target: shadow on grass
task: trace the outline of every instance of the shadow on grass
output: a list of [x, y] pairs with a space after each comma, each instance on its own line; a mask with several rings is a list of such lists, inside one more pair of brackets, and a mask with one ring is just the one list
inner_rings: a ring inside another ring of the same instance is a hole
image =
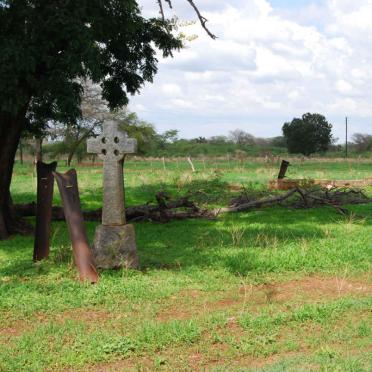
[[[325, 225], [332, 224], [331, 230], [342, 230], [342, 224], [350, 223], [330, 208], [322, 208], [311, 210], [296, 210], [277, 207], [242, 213], [227, 214], [219, 217], [216, 221], [201, 220], [176, 221], [166, 224], [136, 223], [137, 242], [142, 270], [145, 274], [148, 270], [169, 270], [222, 269], [237, 275], [246, 275], [253, 272], [263, 272], [303, 270], [315, 270], [344, 263], [359, 264], [360, 260], [366, 257], [364, 252], [356, 252], [354, 256], [348, 255], [348, 242], [341, 236], [323, 229]], [[0, 259], [0, 276], [25, 277], [35, 277], [45, 275], [55, 266], [63, 269], [71, 260], [70, 244], [66, 226], [63, 222], [53, 223], [51, 260], [37, 265], [32, 263], [33, 238], [17, 237], [5, 242], [0, 242], [0, 253], [6, 259]], [[198, 202], [226, 203], [227, 198], [234, 196], [226, 190], [226, 184], [217, 178], [203, 180], [193, 180], [182, 188], [182, 195], [189, 193], [195, 194]], [[157, 191], [163, 190], [175, 196], [180, 194], [178, 185], [174, 182], [166, 185], [159, 183], [149, 186], [147, 190], [140, 186], [126, 189], [132, 199], [141, 198], [144, 202]], [[88, 190], [83, 192], [83, 205], [90, 205], [100, 197], [96, 192]], [[352, 207], [369, 217], [362, 226], [371, 225], [372, 210], [370, 206]], [[96, 223], [87, 223], [88, 235], [92, 241]], [[351, 245], [354, 238], [349, 236]], [[24, 194], [17, 197], [24, 198]]]
[[[140, 249], [142, 269], [147, 270], [157, 269], [176, 270], [188, 270], [212, 268], [217, 269], [222, 268], [233, 274], [242, 275], [253, 273], [305, 270], [316, 271], [329, 265], [334, 267], [330, 259], [335, 258], [335, 249], [337, 244], [341, 261], [347, 262], [350, 258], [345, 255], [346, 246], [336, 239], [330, 240], [325, 230], [321, 228], [321, 221], [328, 224], [331, 217], [334, 222], [342, 221], [341, 217], [317, 210], [309, 211], [292, 211], [289, 218], [286, 210], [276, 208], [253, 212], [224, 216], [218, 221], [188, 221], [186, 225], [176, 221], [164, 227], [140, 223], [137, 227], [138, 244]], [[358, 261], [358, 257], [353, 258]], [[360, 255], [365, 258], [364, 254]]]
[[[190, 179], [183, 180], [181, 174], [168, 179], [167, 182], [143, 183], [136, 186], [125, 186], [126, 202], [127, 207], [143, 204], [156, 201], [155, 197], [157, 192], [164, 192], [168, 194], [172, 197], [177, 198], [187, 195], [192, 195], [192, 199], [198, 202], [221, 202], [224, 206], [232, 195], [227, 187], [227, 183], [223, 181], [216, 175], [212, 173], [205, 179], [192, 178], [190, 173]], [[103, 196], [103, 190], [101, 185], [94, 187], [90, 184], [86, 184], [80, 180], [79, 187], [82, 207], [85, 211], [101, 207]], [[36, 202], [36, 194], [32, 191], [18, 191], [12, 196], [15, 204]], [[61, 205], [60, 198], [56, 185], [55, 184], [54, 193], [54, 205]]]

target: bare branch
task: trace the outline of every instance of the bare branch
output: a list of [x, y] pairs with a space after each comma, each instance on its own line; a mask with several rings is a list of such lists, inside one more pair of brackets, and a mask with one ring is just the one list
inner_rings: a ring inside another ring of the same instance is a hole
[[[212, 33], [208, 28], [206, 24], [209, 21], [202, 15], [197, 6], [194, 2], [194, 0], [186, 0], [192, 7], [197, 15], [201, 25], [208, 35], [213, 39], [217, 39], [217, 36]], [[157, 0], [157, 1], [162, 19], [165, 20], [165, 15], [162, 0]], [[164, 0], [168, 5], [170, 9], [174, 9], [173, 8], [172, 0]]]
[[170, 9], [174, 9], [173, 8], [171, 0], [164, 0], [168, 5], [170, 8]]
[[161, 16], [162, 16], [163, 21], [165, 20], [165, 16], [163, 7], [162, 0], [157, 0], [159, 7]]
[[186, 0], [192, 7], [196, 13], [202, 26], [209, 36], [213, 39], [217, 39], [217, 36], [210, 32], [211, 31], [207, 28], [206, 24], [208, 21], [200, 12], [193, 0]]

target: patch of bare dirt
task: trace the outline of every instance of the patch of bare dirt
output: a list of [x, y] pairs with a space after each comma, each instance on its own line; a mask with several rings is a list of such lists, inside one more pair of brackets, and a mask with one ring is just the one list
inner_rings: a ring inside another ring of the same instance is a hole
[[[183, 371], [205, 371], [212, 370], [219, 367], [222, 368], [232, 367], [237, 368], [260, 368], [274, 364], [285, 358], [295, 357], [304, 354], [300, 351], [296, 352], [283, 352], [279, 354], [274, 354], [266, 357], [238, 356], [229, 353], [230, 346], [224, 344], [217, 344], [205, 351], [192, 347], [188, 350], [177, 350], [172, 349], [159, 354], [164, 361], [164, 369], [174, 371], [182, 370]], [[84, 371], [95, 372], [108, 372], [150, 370], [157, 370], [155, 363], [156, 356], [149, 357], [145, 356], [139, 356], [109, 363], [100, 363], [84, 368]]]
[[[217, 344], [205, 351], [196, 349], [195, 347], [185, 350], [171, 349], [158, 354], [164, 361], [163, 366], [165, 370], [177, 371], [179, 370], [206, 371], [213, 370], [217, 368], [224, 369], [242, 369], [247, 368], [258, 369], [274, 365], [283, 360], [297, 358], [303, 356], [309, 356], [313, 351], [305, 348], [295, 351], [291, 351], [281, 352], [264, 357], [258, 357], [237, 355], [229, 354], [229, 346], [225, 344]], [[95, 365], [86, 366], [81, 370], [92, 372], [104, 372], [157, 370], [155, 362], [156, 355], [151, 357], [145, 356], [140, 356], [119, 361], [111, 362], [99, 363]], [[348, 354], [357, 355], [370, 352], [371, 348], [364, 348], [362, 349], [348, 350]], [[300, 367], [316, 370], [318, 366], [315, 363]], [[337, 345], [334, 345], [335, 349], [337, 349]]]
[[[203, 295], [202, 291], [182, 291], [178, 295], [171, 298], [171, 303], [162, 309], [157, 315], [157, 319], [161, 321], [166, 321], [176, 319], [182, 320], [191, 318], [197, 315], [205, 314], [211, 311], [237, 307], [259, 308], [270, 303], [285, 304], [291, 302], [304, 303], [331, 299], [349, 296], [363, 296], [372, 295], [372, 285], [366, 281], [347, 279], [335, 277], [327, 278], [313, 276], [281, 283], [270, 283], [262, 285], [247, 285], [228, 292], [228, 295], [215, 301], [200, 301]], [[184, 299], [190, 299], [190, 297], [199, 300], [194, 303], [186, 303]]]
[[275, 354], [265, 357], [257, 357], [247, 356], [237, 357], [232, 360], [228, 362], [221, 360], [214, 362], [209, 363], [202, 367], [208, 370], [213, 369], [220, 367], [225, 367], [229, 364], [229, 367], [238, 368], [247, 368], [258, 369], [272, 365], [278, 362], [283, 359], [293, 358], [301, 355], [304, 353], [298, 352], [287, 352], [285, 353]]
[[[182, 295], [174, 296], [170, 299], [174, 307], [166, 309], [166, 312], [160, 312], [165, 317], [159, 319], [164, 320], [176, 319], [173, 317], [193, 317], [199, 313], [205, 313], [220, 308], [235, 306], [241, 306], [245, 303], [254, 303], [258, 311], [261, 304], [267, 304], [269, 296], [271, 301], [277, 301], [284, 303], [291, 301], [301, 302], [335, 298], [350, 295], [363, 296], [372, 294], [372, 286], [367, 281], [335, 278], [310, 277], [302, 279], [236, 289], [231, 295], [236, 297], [224, 298], [214, 302], [200, 303], [205, 293], [198, 291], [181, 291]], [[156, 358], [160, 356], [164, 363], [164, 370], [186, 370], [199, 371], [212, 370], [216, 368], [249, 368], [258, 369], [275, 364], [283, 360], [312, 354], [316, 349], [316, 345], [310, 346], [305, 343], [299, 342], [298, 348], [294, 351], [282, 351], [266, 356], [255, 357], [248, 355], [242, 355], [228, 344], [223, 342], [214, 342], [207, 330], [201, 344], [191, 346], [176, 348], [171, 347], [155, 355], [134, 356], [124, 360], [110, 363], [106, 362], [85, 368], [86, 371], [111, 371], [156, 370]], [[239, 340], [243, 332], [235, 316], [228, 318], [224, 327], [227, 333]], [[321, 326], [316, 324], [304, 324], [304, 334], [320, 334], [324, 331]], [[187, 311], [182, 309], [181, 299], [190, 293], [193, 300], [188, 304], [195, 307]], [[288, 339], [292, 339], [291, 334], [292, 330], [288, 329], [283, 331], [278, 337], [277, 342], [282, 344]], [[316, 365], [302, 366], [303, 368], [316, 369]], [[362, 352], [369, 352], [371, 348], [364, 348]], [[360, 319], [360, 315], [355, 314], [356, 318]], [[330, 346], [337, 348], [338, 344]], [[341, 351], [346, 351], [343, 345]]]
[[0, 322], [0, 343], [4, 343], [9, 341], [14, 337], [20, 336], [26, 331], [32, 330], [32, 324], [28, 321], [24, 319], [14, 319], [11, 313], [5, 314], [3, 318]]
[[204, 295], [203, 291], [194, 289], [190, 289], [186, 290], [182, 290], [176, 295], [169, 297], [170, 303], [165, 306], [157, 315], [157, 320], [161, 321], [176, 320], [183, 320], [188, 319], [192, 316], [189, 309], [184, 309], [183, 306], [190, 308], [190, 306], [193, 307], [192, 305], [182, 302], [180, 302], [180, 299], [186, 299], [192, 302], [199, 299], [203, 297]]
[[155, 370], [155, 362], [149, 357], [136, 357], [120, 360], [113, 362], [100, 363], [95, 365], [87, 366], [81, 371], [98, 372], [107, 372], [140, 371], [144, 371]]
[[18, 324], [14, 324], [14, 325], [3, 328], [0, 329], [0, 336], [5, 338], [5, 340], [8, 340], [12, 338], [12, 337], [16, 337], [22, 335], [22, 334], [27, 327], [27, 325], [22, 321], [23, 322], [18, 322]]
[[107, 321], [116, 319], [119, 315], [112, 312], [109, 312], [105, 310], [94, 310], [90, 309], [78, 308], [79, 309], [74, 309], [63, 312], [55, 315], [54, 318], [57, 322], [63, 322], [67, 320], [82, 321], [85, 323], [99, 323], [101, 324]]
[[200, 290], [192, 289], [188, 289], [190, 290], [181, 290], [178, 294], [177, 296], [173, 296], [173, 298], [178, 299], [176, 298], [183, 297], [190, 297], [195, 299], [198, 298], [202, 297], [204, 294], [204, 292]]
[[32, 322], [24, 320], [12, 321], [3, 328], [0, 328], [0, 337], [4, 337], [6, 341], [10, 340], [14, 337], [20, 336], [24, 333], [29, 331], [35, 327], [52, 321], [60, 324], [65, 322], [66, 320], [81, 321], [85, 323], [89, 326], [90, 324], [94, 325], [106, 323], [106, 322], [115, 320], [121, 317], [120, 314], [113, 313], [103, 310], [96, 310], [79, 308], [65, 311], [61, 313], [54, 314], [42, 313], [36, 313], [33, 318]]
[[202, 364], [204, 357], [202, 353], [193, 353], [195, 354], [191, 354], [188, 358], [188, 363], [190, 367], [194, 370], [201, 364]]
[[[278, 302], [285, 302], [294, 298], [295, 297], [301, 297], [314, 300], [326, 298], [332, 298], [343, 297], [349, 295], [368, 295], [372, 294], [372, 285], [368, 283], [354, 280], [348, 280], [341, 278], [334, 278], [309, 277], [281, 284], [273, 285], [273, 298]], [[262, 290], [267, 291], [267, 287], [261, 286]]]
[[[235, 358], [228, 363], [222, 360], [218, 361], [217, 363], [213, 362], [203, 366], [201, 366], [194, 370], [208, 370], [220, 367], [226, 367], [227, 363], [231, 367], [238, 369], [245, 368], [259, 369], [277, 364], [281, 361], [289, 359], [294, 359], [303, 356], [309, 356], [309, 352], [311, 355], [311, 350], [306, 349], [302, 350], [294, 351], [282, 352], [265, 357], [260, 357], [256, 358], [249, 356], [244, 356]], [[348, 355], [352, 355], [357, 356], [363, 353], [368, 353], [372, 349], [367, 347], [362, 349], [348, 349]], [[319, 366], [315, 364], [310, 364], [306, 365], [301, 365], [301, 370], [318, 370]], [[331, 348], [337, 349], [337, 345], [332, 345]], [[343, 348], [340, 352], [341, 353], [346, 351]]]

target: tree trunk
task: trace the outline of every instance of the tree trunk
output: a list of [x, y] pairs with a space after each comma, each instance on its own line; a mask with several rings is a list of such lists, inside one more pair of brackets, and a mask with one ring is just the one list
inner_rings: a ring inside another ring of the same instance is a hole
[[67, 162], [67, 166], [70, 167], [71, 165], [72, 159], [74, 155], [74, 151], [71, 151], [68, 155]]
[[[91, 135], [92, 131], [90, 131], [84, 134], [81, 138], [77, 139], [76, 143], [72, 146], [68, 155], [67, 164], [67, 166], [71, 166], [71, 163], [76, 151], [81, 143], [85, 140]], [[81, 162], [81, 159], [77, 158], [78, 164]]]
[[42, 143], [43, 139], [40, 137], [35, 137], [35, 157], [34, 162], [35, 164], [38, 162], [42, 162]]
[[17, 115], [13, 115], [7, 112], [0, 111], [0, 240], [5, 239], [11, 234], [19, 231], [22, 225], [18, 224], [12, 205], [12, 202], [10, 194], [10, 187], [14, 163], [15, 156], [20, 139], [20, 137], [25, 121], [25, 110]]
[[23, 166], [23, 145], [21, 139], [19, 142], [19, 152], [20, 158], [20, 162]]

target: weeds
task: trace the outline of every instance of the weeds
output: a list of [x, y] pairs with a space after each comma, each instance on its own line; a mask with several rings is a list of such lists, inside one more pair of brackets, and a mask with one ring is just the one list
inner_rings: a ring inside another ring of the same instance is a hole
[[55, 250], [53, 250], [51, 257], [51, 261], [56, 264], [58, 265], [60, 264], [67, 263], [71, 266], [72, 260], [72, 253], [71, 246], [69, 245], [59, 245], [61, 246], [57, 246]]
[[[139, 368], [175, 370], [193, 370], [213, 368], [217, 370], [246, 369], [252, 362], [267, 370], [371, 370], [372, 361], [368, 352], [371, 344], [370, 293], [370, 279], [372, 250], [371, 239], [371, 210], [368, 206], [349, 206], [354, 214], [347, 217], [336, 216], [329, 208], [306, 210], [286, 210], [271, 208], [219, 217], [217, 221], [203, 220], [174, 221], [168, 224], [135, 223], [136, 235], [141, 267], [139, 271], [123, 270], [102, 270], [100, 283], [95, 286], [83, 285], [76, 281], [66, 223], [53, 222], [51, 259], [35, 265], [32, 261], [33, 238], [24, 236], [16, 236], [0, 243], [0, 371], [85, 370], [111, 370], [124, 358], [123, 369], [133, 365]], [[189, 166], [180, 159], [178, 165], [167, 160], [165, 172], [161, 161], [152, 158], [151, 162], [131, 161], [126, 163], [126, 200], [128, 206], [144, 204], [153, 199], [156, 191], [165, 190], [170, 196], [190, 194], [195, 202], [214, 204], [218, 207], [225, 205], [237, 194], [228, 188], [228, 184], [245, 185], [246, 196], [262, 193], [269, 179], [277, 174], [277, 164], [247, 161], [240, 165], [232, 159], [209, 162], [202, 163], [195, 161], [197, 172], [191, 174]], [[100, 208], [102, 197], [102, 168], [78, 168], [83, 208]], [[350, 169], [341, 162], [294, 162], [290, 175], [294, 178], [301, 174], [306, 178], [314, 177], [321, 164], [320, 174], [327, 178], [344, 179]], [[330, 276], [335, 284], [331, 296], [304, 298], [305, 294], [297, 293], [293, 279], [312, 276]], [[30, 176], [32, 168], [17, 166], [12, 189], [15, 203], [28, 203], [35, 200], [35, 183]], [[352, 171], [351, 178], [364, 178], [370, 174], [371, 162], [364, 162]], [[280, 282], [288, 282], [293, 293], [286, 296], [276, 292]], [[91, 242], [97, 225], [87, 221], [86, 226]], [[347, 283], [351, 276], [357, 278], [359, 287], [350, 291]], [[55, 205], [60, 204], [59, 195], [55, 193]], [[358, 218], [359, 213], [367, 217], [363, 220]]]
[[230, 229], [231, 238], [232, 240], [232, 244], [234, 247], [238, 247], [242, 245], [241, 244], [243, 240], [245, 232], [245, 229], [240, 227], [232, 226]]

